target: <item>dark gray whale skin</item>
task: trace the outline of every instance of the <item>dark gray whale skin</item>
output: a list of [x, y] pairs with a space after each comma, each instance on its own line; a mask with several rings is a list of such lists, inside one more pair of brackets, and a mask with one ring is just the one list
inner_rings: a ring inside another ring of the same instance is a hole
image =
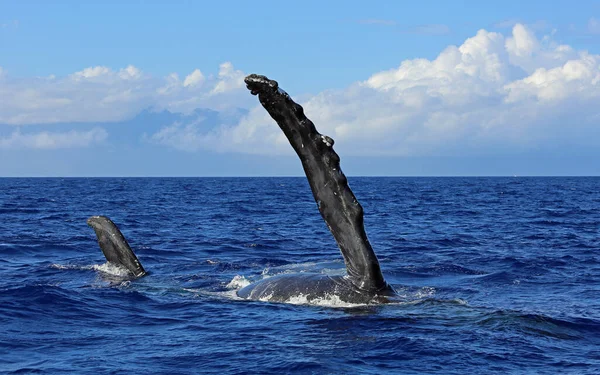
[[363, 223], [363, 209], [352, 192], [340, 167], [340, 158], [333, 149], [334, 141], [329, 137], [319, 133], [312, 122], [304, 114], [303, 108], [292, 100], [286, 92], [280, 89], [278, 83], [261, 75], [251, 74], [245, 78], [246, 85], [253, 95], [257, 95], [261, 104], [280, 127], [300, 159], [319, 210], [324, 220], [335, 239], [343, 256], [347, 271], [347, 276], [330, 276], [319, 274], [290, 274], [267, 278], [238, 290], [238, 297], [256, 300], [285, 301], [294, 296], [303, 295], [309, 300], [322, 297], [337, 296], [340, 300], [350, 303], [382, 303], [395, 294], [393, 288], [384, 280], [378, 260], [368, 240]]
[[108, 262], [125, 267], [136, 278], [146, 275], [145, 270], [134, 253], [123, 235], [116, 225], [107, 217], [103, 216], [92, 216], [87, 220], [87, 224], [94, 229], [97, 236], [99, 246]]

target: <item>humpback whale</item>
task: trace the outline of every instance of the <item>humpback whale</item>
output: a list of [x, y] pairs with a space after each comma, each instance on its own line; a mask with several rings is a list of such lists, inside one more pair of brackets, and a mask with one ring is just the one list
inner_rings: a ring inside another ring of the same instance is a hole
[[303, 295], [308, 300], [331, 296], [335, 296], [348, 303], [379, 303], [384, 302], [396, 293], [383, 277], [378, 260], [367, 237], [363, 222], [363, 209], [348, 185], [347, 179], [340, 167], [340, 158], [333, 148], [334, 142], [331, 138], [318, 132], [311, 120], [306, 117], [302, 107], [293, 101], [289, 95], [279, 87], [277, 82], [261, 75], [251, 74], [244, 79], [246, 84], [252, 95], [257, 95], [261, 104], [280, 127], [298, 156], [301, 162], [318, 208], [324, 220], [334, 237], [343, 256], [347, 272], [346, 276], [309, 275], [303, 274], [274, 276], [249, 285], [238, 291], [238, 295], [243, 298], [276, 301], [285, 301], [294, 296]]
[[[363, 220], [363, 209], [348, 185], [347, 179], [340, 167], [340, 158], [333, 148], [334, 142], [331, 138], [318, 132], [311, 120], [306, 117], [302, 107], [293, 101], [289, 95], [279, 87], [277, 82], [261, 75], [251, 74], [245, 78], [246, 85], [252, 95], [257, 95], [261, 104], [280, 127], [300, 159], [318, 208], [327, 226], [334, 237], [342, 254], [347, 271], [345, 276], [306, 273], [278, 275], [261, 280], [244, 287], [237, 291], [238, 296], [245, 299], [278, 302], [286, 302], [292, 298], [303, 296], [309, 303], [313, 300], [333, 297], [347, 303], [388, 303], [389, 298], [396, 295], [394, 289], [384, 280], [378, 260], [365, 232]], [[136, 277], [143, 276], [145, 271], [115, 224], [106, 217], [94, 216], [88, 220], [88, 224], [93, 227], [97, 235], [99, 244], [108, 261], [125, 267]]]

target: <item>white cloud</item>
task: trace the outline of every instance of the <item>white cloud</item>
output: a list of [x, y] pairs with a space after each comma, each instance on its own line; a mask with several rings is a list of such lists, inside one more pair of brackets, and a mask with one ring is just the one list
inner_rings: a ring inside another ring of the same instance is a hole
[[145, 108], [167, 109], [176, 112], [190, 112], [197, 108], [206, 108], [218, 110], [239, 107], [248, 107], [255, 104], [254, 100], [246, 94], [243, 83], [244, 72], [235, 69], [230, 62], [221, 64], [218, 76], [205, 77], [197, 68], [182, 82], [177, 74], [173, 73], [163, 78], [151, 77], [135, 66], [131, 65], [117, 71], [105, 66], [97, 66], [89, 67], [64, 77], [51, 76], [44, 78], [15, 79], [5, 74], [1, 76], [3, 83], [0, 87], [0, 124], [22, 125], [27, 124], [43, 124], [63, 122], [95, 122], [118, 121], [132, 117]]
[[81, 71], [77, 72], [72, 75], [73, 79], [78, 80], [88, 79], [98, 77], [110, 75], [111, 71], [108, 67], [102, 66], [94, 66], [96, 67], [91, 67], [84, 69]]
[[114, 84], [119, 81], [134, 81], [143, 78], [143, 74], [140, 69], [132, 65], [129, 65], [125, 68], [123, 68], [116, 72], [105, 66], [101, 66], [89, 67], [74, 73], [70, 76], [74, 81], [81, 82], [108, 84]]
[[511, 37], [506, 38], [506, 49], [509, 55], [509, 63], [522, 69], [529, 73], [533, 73], [536, 69], [543, 68], [552, 68], [565, 63], [570, 60], [578, 58], [578, 54], [574, 49], [567, 45], [562, 45], [555, 43], [547, 36], [540, 42], [530, 30], [521, 24], [514, 25]]
[[205, 77], [199, 69], [195, 69], [194, 71], [187, 76], [186, 77], [183, 84], [184, 87], [192, 87], [197, 86], [201, 84], [205, 81]]
[[286, 139], [280, 131], [274, 131], [278, 127], [273, 125], [269, 116], [262, 107], [257, 106], [250, 110], [248, 115], [233, 125], [228, 121], [224, 121], [220, 124], [213, 124], [209, 127], [205, 126], [204, 118], [195, 118], [187, 123], [178, 122], [164, 127], [145, 139], [151, 142], [164, 145], [184, 151], [192, 152], [205, 149], [221, 152], [243, 152], [259, 154], [267, 154], [284, 152], [290, 149]]
[[138, 79], [142, 77], [142, 73], [139, 69], [132, 65], [130, 65], [125, 68], [120, 70], [119, 73], [119, 78], [123, 79], [124, 80], [134, 80]]
[[171, 95], [177, 92], [181, 85], [178, 74], [176, 73], [171, 73], [165, 78], [165, 82], [164, 86], [157, 88], [156, 92], [160, 95], [167, 95], [165, 96]]
[[219, 94], [238, 89], [245, 87], [244, 80], [245, 74], [239, 70], [235, 70], [231, 62], [226, 62], [222, 64], [221, 63], [218, 75], [218, 81], [211, 92], [213, 94]]
[[[555, 43], [549, 35], [539, 40], [526, 26], [517, 23], [509, 36], [482, 30], [459, 46], [449, 46], [433, 60], [419, 59], [403, 61], [398, 68], [374, 74], [365, 81], [357, 82], [342, 90], [329, 90], [311, 97], [302, 103], [308, 117], [312, 119], [319, 130], [337, 140], [336, 149], [346, 154], [397, 155], [442, 155], [502, 153], [555, 147], [565, 143], [595, 147], [600, 146], [600, 137], [591, 135], [600, 133], [600, 108], [597, 104], [600, 97], [600, 56]], [[278, 128], [261, 107], [257, 107], [238, 124], [205, 132], [196, 125], [178, 124], [157, 135], [166, 144], [188, 150], [197, 147], [251, 153], [290, 153], [290, 147]]]
[[[336, 141], [336, 150], [345, 155], [473, 155], [553, 148], [565, 144], [597, 148], [600, 144], [600, 56], [554, 42], [551, 34], [540, 38], [527, 26], [516, 24], [508, 35], [481, 30], [458, 46], [448, 46], [434, 59], [415, 59], [402, 61], [398, 67], [376, 73], [341, 90], [328, 90], [302, 100], [306, 114], [323, 134], [331, 135]], [[283, 134], [243, 84], [244, 73], [227, 62], [221, 64], [217, 75], [205, 75], [196, 69], [183, 80], [175, 73], [163, 78], [152, 78], [133, 66], [115, 72], [103, 66], [87, 68], [68, 77], [42, 78], [20, 81], [6, 75], [0, 88], [0, 123], [14, 124], [121, 120], [149, 107], [187, 113], [197, 108], [207, 108], [220, 111], [238, 107], [250, 109], [248, 115], [235, 123], [213, 124], [209, 127], [196, 119], [186, 123], [170, 124], [146, 138], [152, 142], [191, 152], [202, 149], [263, 154], [288, 154], [292, 152]], [[271, 77], [280, 80], [281, 86], [286, 87], [285, 77]]]
[[[150, 141], [168, 146], [185, 151], [196, 151], [202, 149], [210, 149], [211, 147], [211, 134], [207, 133], [203, 133], [200, 126], [200, 122], [193, 122], [188, 124], [175, 123], [165, 127], [156, 133], [149, 137]], [[217, 145], [215, 141], [215, 146]]]
[[87, 147], [93, 144], [100, 143], [106, 139], [108, 135], [105, 129], [97, 127], [87, 131], [49, 132], [44, 131], [36, 133], [23, 133], [19, 130], [15, 130], [8, 136], [0, 137], [0, 149], [52, 149], [75, 148]]
[[532, 74], [524, 79], [513, 82], [504, 86], [508, 93], [505, 99], [508, 102], [515, 102], [527, 100], [534, 100], [539, 104], [550, 102], [554, 103], [566, 100], [570, 98], [585, 99], [592, 99], [600, 96], [600, 82], [599, 57], [582, 52], [579, 59], [567, 61], [564, 65], [556, 67], [551, 69], [539, 68]]

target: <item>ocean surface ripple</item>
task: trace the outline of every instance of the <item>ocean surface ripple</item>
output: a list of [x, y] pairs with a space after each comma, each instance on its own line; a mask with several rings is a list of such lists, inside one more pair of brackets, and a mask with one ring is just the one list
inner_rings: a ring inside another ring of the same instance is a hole
[[[171, 374], [304, 373], [327, 374], [464, 374], [468, 372], [486, 374], [600, 374], [600, 177], [518, 178], [349, 178], [350, 184], [365, 210], [365, 225], [386, 277], [401, 296], [401, 302], [377, 306], [349, 306], [332, 299], [308, 306], [302, 298], [282, 304], [244, 301], [235, 297], [235, 289], [255, 280], [286, 272], [344, 273], [344, 264], [334, 241], [317, 210], [305, 178], [0, 178], [0, 373], [167, 373]], [[117, 223], [150, 275], [132, 282], [105, 261], [86, 220], [91, 215], [107, 215]]]

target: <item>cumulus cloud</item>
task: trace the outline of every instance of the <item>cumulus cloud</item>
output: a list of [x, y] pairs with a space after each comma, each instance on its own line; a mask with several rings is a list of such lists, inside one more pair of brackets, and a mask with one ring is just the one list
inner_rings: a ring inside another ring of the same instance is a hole
[[132, 65], [130, 65], [125, 68], [120, 70], [119, 73], [119, 78], [123, 79], [124, 80], [134, 80], [138, 79], [142, 77], [142, 73], [139, 69]]
[[142, 71], [133, 65], [128, 65], [126, 68], [120, 69], [117, 73], [108, 67], [102, 66], [89, 67], [72, 74], [71, 78], [76, 81], [86, 81], [109, 83], [113, 83], [117, 80], [134, 80], [142, 78]]
[[245, 75], [242, 71], [236, 70], [229, 61], [220, 65], [218, 76], [206, 76], [197, 68], [182, 81], [175, 72], [165, 77], [152, 77], [133, 65], [117, 70], [104, 66], [92, 66], [63, 77], [56, 76], [16, 79], [0, 72], [3, 83], [0, 87], [0, 124], [18, 125], [29, 124], [44, 124], [66, 122], [97, 122], [118, 121], [132, 117], [145, 108], [166, 109], [175, 112], [190, 112], [197, 108], [206, 108], [220, 110], [238, 107], [248, 107], [255, 102], [245, 94], [243, 79]]
[[233, 66], [230, 62], [226, 62], [222, 64], [221, 63], [218, 75], [218, 81], [212, 90], [210, 94], [218, 94], [239, 89], [245, 86], [243, 80], [245, 76], [243, 72], [239, 70], [235, 70]]
[[162, 96], [170, 96], [178, 92], [181, 86], [181, 82], [177, 73], [171, 73], [165, 78], [165, 82], [162, 86], [156, 89], [157, 93]]
[[[434, 60], [416, 59], [403, 61], [399, 67], [374, 74], [366, 80], [357, 82], [342, 90], [329, 90], [310, 97], [302, 103], [308, 117], [314, 121], [320, 131], [337, 139], [336, 148], [346, 154], [391, 155], [468, 155], [551, 149], [566, 142], [575, 146], [600, 147], [600, 108], [597, 104], [600, 97], [600, 56], [554, 42], [550, 36], [539, 38], [526, 26], [517, 23], [509, 35], [481, 30], [458, 46], [448, 46]], [[165, 144], [193, 151], [193, 144], [205, 148], [254, 153], [291, 153], [286, 140], [262, 108], [257, 107], [236, 125], [205, 132], [196, 125], [177, 124], [156, 135]]]
[[530, 30], [521, 24], [516, 24], [513, 29], [512, 36], [506, 38], [506, 48], [509, 58], [509, 63], [522, 69], [531, 74], [537, 69], [542, 68], [553, 68], [565, 63], [570, 60], [577, 59], [580, 54], [571, 47], [567, 45], [558, 44], [552, 41], [550, 37], [546, 36], [540, 42]]
[[186, 77], [183, 83], [184, 88], [185, 87], [194, 87], [199, 85], [203, 83], [205, 79], [204, 75], [202, 73], [199, 69], [195, 69], [194, 71], [187, 76]]
[[40, 149], [45, 150], [69, 148], [76, 148], [87, 147], [91, 145], [103, 142], [107, 138], [108, 134], [105, 129], [96, 127], [88, 131], [83, 131], [51, 132], [23, 133], [19, 130], [15, 130], [9, 136], [0, 137], [0, 149]]
[[[447, 46], [435, 59], [414, 59], [402, 61], [397, 67], [376, 73], [343, 89], [329, 90], [304, 98], [301, 103], [320, 131], [336, 139], [336, 149], [343, 154], [366, 155], [474, 155], [550, 149], [561, 144], [597, 148], [600, 144], [600, 56], [555, 42], [551, 34], [539, 37], [528, 27], [518, 23], [506, 34], [481, 30], [457, 46]], [[244, 73], [227, 61], [220, 65], [218, 74], [205, 76], [198, 68], [182, 79], [175, 73], [155, 79], [132, 65], [117, 71], [101, 66], [87, 68], [66, 77], [39, 78], [22, 81], [12, 79], [6, 73], [0, 88], [0, 123], [17, 124], [34, 123], [116, 121], [131, 116], [148, 107], [186, 113], [202, 107], [224, 112], [237, 107], [248, 109], [247, 114], [231, 123], [208, 124], [192, 116], [175, 123], [166, 124], [145, 138], [156, 144], [192, 152], [202, 149], [263, 154], [290, 154], [291, 150], [284, 136], [257, 101], [243, 86]], [[281, 86], [286, 87], [285, 77], [271, 77], [280, 80]], [[25, 142], [5, 139], [3, 144]], [[16, 133], [14, 139], [22, 139], [23, 135]]]
[[73, 74], [72, 78], [79, 81], [80, 80], [88, 79], [103, 76], [109, 75], [112, 71], [108, 68], [103, 66], [97, 66], [95, 67], [90, 67], [82, 70]]
[[183, 124], [179, 122], [164, 127], [147, 139], [150, 141], [156, 143], [161, 144], [185, 151], [197, 151], [201, 149], [211, 149], [213, 145], [218, 147], [217, 140], [214, 134], [202, 132], [201, 123], [202, 122], [197, 121], [186, 124]]
[[[272, 122], [269, 116], [262, 107], [256, 106], [248, 112], [248, 116], [243, 116], [239, 113], [221, 113], [216, 123], [208, 121], [203, 117], [192, 117], [187, 121], [178, 121], [162, 128], [150, 136], [146, 136], [145, 140], [184, 151], [193, 152], [203, 149], [221, 152], [246, 152], [259, 154], [280, 152], [287, 141], [281, 132], [274, 132]], [[239, 147], [242, 143], [245, 147]], [[265, 151], [264, 147], [270, 148]]]

